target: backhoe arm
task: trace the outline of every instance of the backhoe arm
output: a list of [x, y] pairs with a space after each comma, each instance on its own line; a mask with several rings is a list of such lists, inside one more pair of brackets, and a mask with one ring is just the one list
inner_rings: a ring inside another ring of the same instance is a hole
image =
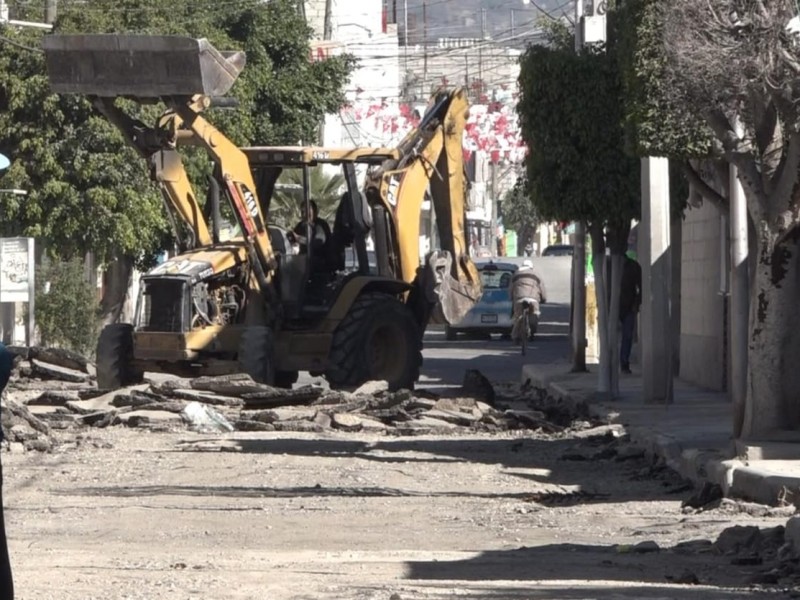
[[129, 116], [116, 105], [114, 98], [92, 97], [92, 103], [95, 108], [117, 127], [128, 142], [149, 164], [152, 178], [158, 182], [169, 211], [173, 214], [177, 214], [188, 227], [192, 235], [191, 247], [203, 246], [211, 243], [208, 225], [193, 191], [180, 155], [175, 148], [177, 141], [175, 127], [165, 121], [161, 127], [150, 127], [140, 121]]
[[[397, 148], [400, 158], [387, 161], [372, 173], [367, 181], [366, 192], [371, 201], [382, 203], [392, 216], [397, 234], [396, 244], [400, 264], [397, 271], [404, 281], [415, 284], [430, 306], [436, 305], [434, 313], [420, 316], [426, 321], [432, 315], [436, 321], [458, 322], [481, 296], [481, 285], [478, 272], [469, 256], [465, 220], [467, 184], [463, 161], [462, 140], [468, 107], [465, 90], [459, 89], [449, 92], [440, 92], [433, 97], [420, 124], [403, 138]], [[419, 219], [427, 190], [431, 195], [442, 250], [431, 254], [424, 269], [420, 272]]]

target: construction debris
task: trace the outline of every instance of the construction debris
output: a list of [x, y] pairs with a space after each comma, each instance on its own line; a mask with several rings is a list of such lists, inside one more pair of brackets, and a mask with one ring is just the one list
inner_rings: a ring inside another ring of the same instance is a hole
[[390, 392], [386, 381], [370, 381], [351, 392], [331, 390], [313, 384], [284, 389], [261, 384], [242, 374], [193, 378], [167, 378], [113, 391], [97, 389], [93, 365], [78, 355], [61, 349], [12, 347], [15, 358], [15, 370], [7, 390], [17, 402], [3, 407], [3, 427], [9, 443], [21, 443], [26, 448], [52, 449], [53, 432], [91, 427], [125, 426], [160, 431], [186, 427], [196, 431], [222, 433], [231, 431], [366, 432], [394, 435], [452, 434], [465, 429], [493, 432], [527, 429], [549, 434], [562, 432], [569, 422], [562, 410], [558, 414], [558, 424], [549, 419], [551, 408], [534, 405], [529, 397], [511, 403], [508, 396], [498, 397], [490, 381], [476, 369], [466, 371], [462, 388], [435, 392], [427, 390]]

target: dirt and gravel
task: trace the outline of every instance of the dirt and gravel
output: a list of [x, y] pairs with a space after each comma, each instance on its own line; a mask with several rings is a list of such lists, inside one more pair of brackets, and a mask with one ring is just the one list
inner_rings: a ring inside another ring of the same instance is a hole
[[316, 599], [397, 600], [451, 598], [521, 599], [526, 598], [717, 598], [792, 597], [800, 579], [795, 551], [784, 542], [783, 527], [795, 507], [771, 508], [721, 499], [714, 489], [697, 490], [630, 444], [621, 426], [590, 420], [582, 407], [565, 407], [533, 390], [490, 384], [477, 372], [468, 373], [461, 389], [389, 394], [377, 382], [347, 395], [313, 387], [282, 396], [241, 379], [158, 381], [108, 395], [93, 388], [91, 364], [84, 367], [41, 353], [23, 357], [8, 393], [2, 426], [11, 439], [3, 456], [8, 530], [19, 598], [24, 600], [177, 599]]

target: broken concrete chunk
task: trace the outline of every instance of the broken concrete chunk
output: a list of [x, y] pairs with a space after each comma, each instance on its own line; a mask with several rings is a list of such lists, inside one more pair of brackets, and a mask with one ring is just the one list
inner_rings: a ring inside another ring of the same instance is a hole
[[183, 421], [180, 415], [170, 412], [155, 410], [140, 409], [116, 415], [116, 422], [131, 427], [146, 427], [150, 429], [158, 429], [164, 426], [175, 426], [182, 425]]
[[340, 430], [351, 432], [360, 431], [363, 427], [362, 420], [356, 415], [349, 413], [334, 413], [331, 417], [333, 427]]
[[413, 411], [419, 410], [420, 411], [425, 411], [433, 409], [436, 405], [436, 401], [431, 399], [419, 398], [415, 397], [408, 402], [405, 406], [406, 410]]
[[96, 427], [103, 428], [113, 424], [118, 414], [117, 410], [102, 410], [81, 415], [76, 419], [81, 423]]
[[172, 392], [179, 389], [192, 389], [192, 380], [187, 378], [172, 378], [170, 379], [163, 379], [155, 381], [149, 381], [149, 387], [152, 392], [168, 396], [172, 395]]
[[256, 405], [263, 406], [277, 406], [309, 404], [318, 399], [322, 394], [323, 390], [319, 387], [310, 385], [294, 389], [275, 388], [266, 386], [261, 391], [244, 393], [240, 394], [247, 406], [252, 406]]
[[276, 431], [310, 432], [319, 432], [323, 429], [318, 424], [312, 421], [304, 420], [288, 420], [286, 421], [279, 421], [274, 423], [273, 425]]
[[462, 389], [465, 396], [472, 397], [476, 399], [481, 400], [491, 405], [495, 404], [496, 395], [494, 387], [489, 380], [479, 370], [473, 369], [467, 369], [463, 378]]
[[33, 376], [43, 379], [51, 379], [74, 383], [85, 383], [90, 380], [90, 376], [86, 373], [76, 370], [32, 359], [31, 364]]
[[[435, 408], [443, 410], [471, 412], [478, 407], [478, 401], [473, 398], [454, 397], [452, 398], [442, 398], [436, 401]], [[480, 403], [486, 405], [486, 403]]]
[[299, 407], [281, 407], [258, 412], [250, 418], [265, 422], [301, 420], [305, 420], [309, 421], [313, 420], [317, 413], [317, 409], [313, 408]]
[[87, 358], [79, 354], [66, 349], [60, 348], [30, 347], [29, 358], [34, 359], [38, 361], [62, 367], [67, 369], [82, 372], [89, 375], [89, 369], [90, 363]]
[[235, 407], [239, 407], [244, 405], [244, 401], [240, 397], [218, 395], [197, 390], [177, 388], [164, 394], [166, 395], [189, 401], [196, 401], [216, 406]]
[[233, 374], [214, 377], [211, 376], [201, 377], [191, 380], [190, 387], [193, 389], [212, 392], [227, 396], [235, 396], [240, 397], [244, 394], [269, 391], [275, 388], [254, 382], [250, 376], [245, 374]]
[[83, 414], [88, 414], [96, 412], [99, 410], [111, 410], [115, 408], [112, 403], [117, 396], [128, 394], [131, 392], [112, 392], [87, 400], [76, 400], [67, 402], [66, 407], [74, 413]]
[[104, 389], [98, 388], [84, 388], [75, 390], [80, 400], [87, 400], [95, 398], [104, 395], [113, 391], [113, 390]]
[[458, 411], [439, 410], [433, 409], [424, 414], [424, 418], [431, 418], [436, 419], [457, 425], [469, 427], [481, 419], [482, 415], [478, 410], [478, 415], [465, 413]]
[[389, 390], [389, 385], [387, 381], [379, 380], [375, 380], [366, 382], [353, 391], [353, 395], [375, 395], [388, 392]]
[[29, 406], [35, 405], [46, 406], [66, 406], [67, 402], [72, 401], [76, 401], [79, 399], [79, 395], [76, 391], [60, 390], [45, 390], [38, 396], [27, 402]]
[[331, 428], [333, 421], [332, 417], [328, 414], [319, 410], [314, 417], [313, 422], [318, 425], [323, 429], [327, 429]]
[[325, 405], [347, 404], [353, 401], [353, 395], [347, 392], [339, 390], [323, 390], [321, 396], [311, 404], [316, 406]]
[[722, 499], [724, 495], [721, 486], [715, 483], [705, 482], [700, 490], [695, 493], [683, 502], [681, 506], [699, 509]]
[[235, 429], [238, 431], [252, 432], [257, 431], [274, 431], [275, 427], [271, 423], [267, 423], [248, 419], [238, 419], [233, 424]]
[[722, 531], [714, 544], [715, 551], [723, 555], [736, 554], [748, 551], [756, 551], [760, 549], [762, 538], [760, 529], [756, 526], [733, 526]]

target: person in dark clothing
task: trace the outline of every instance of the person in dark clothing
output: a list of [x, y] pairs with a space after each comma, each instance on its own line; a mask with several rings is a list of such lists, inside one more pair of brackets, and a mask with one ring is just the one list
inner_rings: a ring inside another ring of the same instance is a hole
[[620, 366], [623, 373], [631, 373], [630, 364], [630, 358], [637, 316], [641, 303], [641, 289], [642, 283], [641, 268], [638, 262], [626, 255], [624, 259], [620, 296], [619, 315], [621, 326]]
[[[13, 600], [14, 596], [13, 584], [11, 568], [6, 536], [3, 510], [2, 487], [2, 465], [0, 462], [0, 597], [4, 600]], [[13, 356], [1, 342], [0, 345], [0, 396], [1, 396], [9, 380], [13, 364]], [[2, 429], [0, 426], [0, 442], [2, 442], [3, 436]]]
[[309, 203], [308, 213], [305, 219], [299, 222], [292, 231], [293, 239], [300, 245], [300, 254], [308, 252], [308, 244], [306, 238], [308, 234], [307, 225], [311, 225], [311, 252], [314, 257], [322, 257], [328, 243], [331, 237], [331, 231], [327, 222], [318, 216], [318, 208], [316, 202], [312, 200]]

